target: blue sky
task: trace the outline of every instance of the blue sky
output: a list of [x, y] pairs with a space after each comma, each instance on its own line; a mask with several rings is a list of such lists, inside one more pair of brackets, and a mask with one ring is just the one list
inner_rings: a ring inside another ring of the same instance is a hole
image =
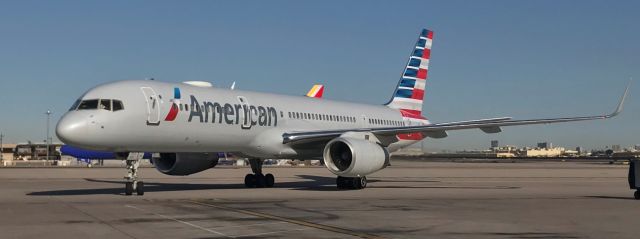
[[[52, 109], [54, 123], [84, 91], [98, 84], [116, 80], [154, 78], [164, 81], [204, 80], [226, 88], [235, 80], [239, 89], [301, 95], [316, 83], [326, 84], [325, 98], [379, 104], [389, 99], [420, 29], [429, 28], [435, 32], [430, 70], [425, 99], [424, 114], [434, 122], [439, 122], [501, 116], [511, 116], [518, 119], [606, 113], [613, 109], [630, 76], [640, 79], [640, 24], [639, 1], [1, 1], [0, 7], [0, 128], [9, 142], [42, 141], [45, 137], [45, 110]], [[615, 144], [640, 144], [638, 85], [632, 88], [625, 113], [614, 120], [542, 126], [508, 127], [501, 134], [487, 135], [477, 130], [452, 132], [447, 139], [427, 140], [427, 149], [487, 148], [491, 139], [499, 139], [502, 144], [533, 145], [540, 140], [570, 147], [580, 146], [591, 148]]]

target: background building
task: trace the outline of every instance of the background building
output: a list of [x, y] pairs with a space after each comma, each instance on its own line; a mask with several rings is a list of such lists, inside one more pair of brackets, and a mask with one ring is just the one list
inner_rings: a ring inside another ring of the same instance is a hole
[[1, 153], [2, 157], [2, 161], [13, 161], [14, 159], [14, 149], [16, 148], [16, 144], [3, 144], [2, 147]]
[[498, 148], [499, 146], [499, 141], [497, 140], [492, 140], [491, 142], [491, 146], [492, 150], [494, 148]]
[[621, 152], [621, 146], [619, 145], [612, 145], [611, 148], [614, 152]]
[[544, 149], [548, 149], [553, 148], [553, 147], [552, 143], [548, 142], [540, 142], [537, 144], [537, 148]]

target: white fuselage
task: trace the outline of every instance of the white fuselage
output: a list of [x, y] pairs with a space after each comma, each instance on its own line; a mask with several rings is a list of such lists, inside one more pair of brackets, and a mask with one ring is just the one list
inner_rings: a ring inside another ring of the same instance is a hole
[[[57, 134], [65, 142], [82, 148], [120, 152], [232, 152], [250, 157], [271, 158], [296, 158], [321, 157], [322, 150], [312, 145], [297, 147], [292, 147], [283, 143], [283, 133], [320, 130], [373, 128], [429, 124], [426, 120], [403, 117], [399, 111], [382, 105], [371, 105], [343, 102], [300, 96], [293, 96], [196, 86], [179, 83], [167, 83], [149, 80], [142, 81], [123, 81], [106, 84], [91, 89], [80, 98], [81, 107], [71, 110], [62, 117], [57, 128]], [[102, 99], [123, 101], [123, 110], [112, 110], [93, 108], [81, 102]], [[414, 140], [400, 140], [387, 147], [390, 152], [417, 142]], [[172, 112], [171, 107], [177, 108]]]

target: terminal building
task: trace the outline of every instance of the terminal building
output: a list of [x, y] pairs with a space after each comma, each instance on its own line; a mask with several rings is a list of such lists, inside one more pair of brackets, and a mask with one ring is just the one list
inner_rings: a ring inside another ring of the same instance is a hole
[[10, 144], [2, 144], [1, 148], [2, 154], [1, 162], [3, 166], [14, 166], [20, 162], [33, 162], [40, 161], [46, 164], [47, 162], [51, 163], [58, 162], [61, 158], [60, 149], [63, 144], [61, 143], [53, 143], [49, 144], [48, 153], [47, 152], [47, 143], [36, 143], [28, 142], [30, 143]]
[[0, 161], [5, 161], [5, 160], [9, 161], [13, 161], [14, 159], [14, 151], [17, 145], [18, 144], [3, 144], [0, 148], [1, 148], [1, 152]]

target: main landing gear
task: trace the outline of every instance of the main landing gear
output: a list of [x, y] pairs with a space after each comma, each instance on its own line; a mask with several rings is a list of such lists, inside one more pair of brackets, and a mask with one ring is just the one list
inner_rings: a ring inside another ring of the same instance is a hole
[[246, 174], [244, 182], [246, 187], [251, 188], [255, 187], [258, 188], [269, 187], [269, 188], [274, 186], [275, 180], [274, 176], [270, 173], [265, 175], [262, 173], [263, 159], [249, 159], [249, 163], [250, 163], [253, 174]]
[[338, 190], [339, 189], [362, 189], [366, 188], [367, 184], [367, 180], [365, 176], [359, 177], [346, 177], [338, 176], [336, 182]]
[[129, 196], [136, 192], [136, 194], [141, 196], [144, 195], [144, 181], [139, 181], [138, 174], [138, 169], [140, 164], [140, 160], [144, 157], [144, 153], [129, 153], [126, 157], [125, 162], [126, 160], [127, 174], [124, 178], [126, 179], [125, 186], [125, 195]]

